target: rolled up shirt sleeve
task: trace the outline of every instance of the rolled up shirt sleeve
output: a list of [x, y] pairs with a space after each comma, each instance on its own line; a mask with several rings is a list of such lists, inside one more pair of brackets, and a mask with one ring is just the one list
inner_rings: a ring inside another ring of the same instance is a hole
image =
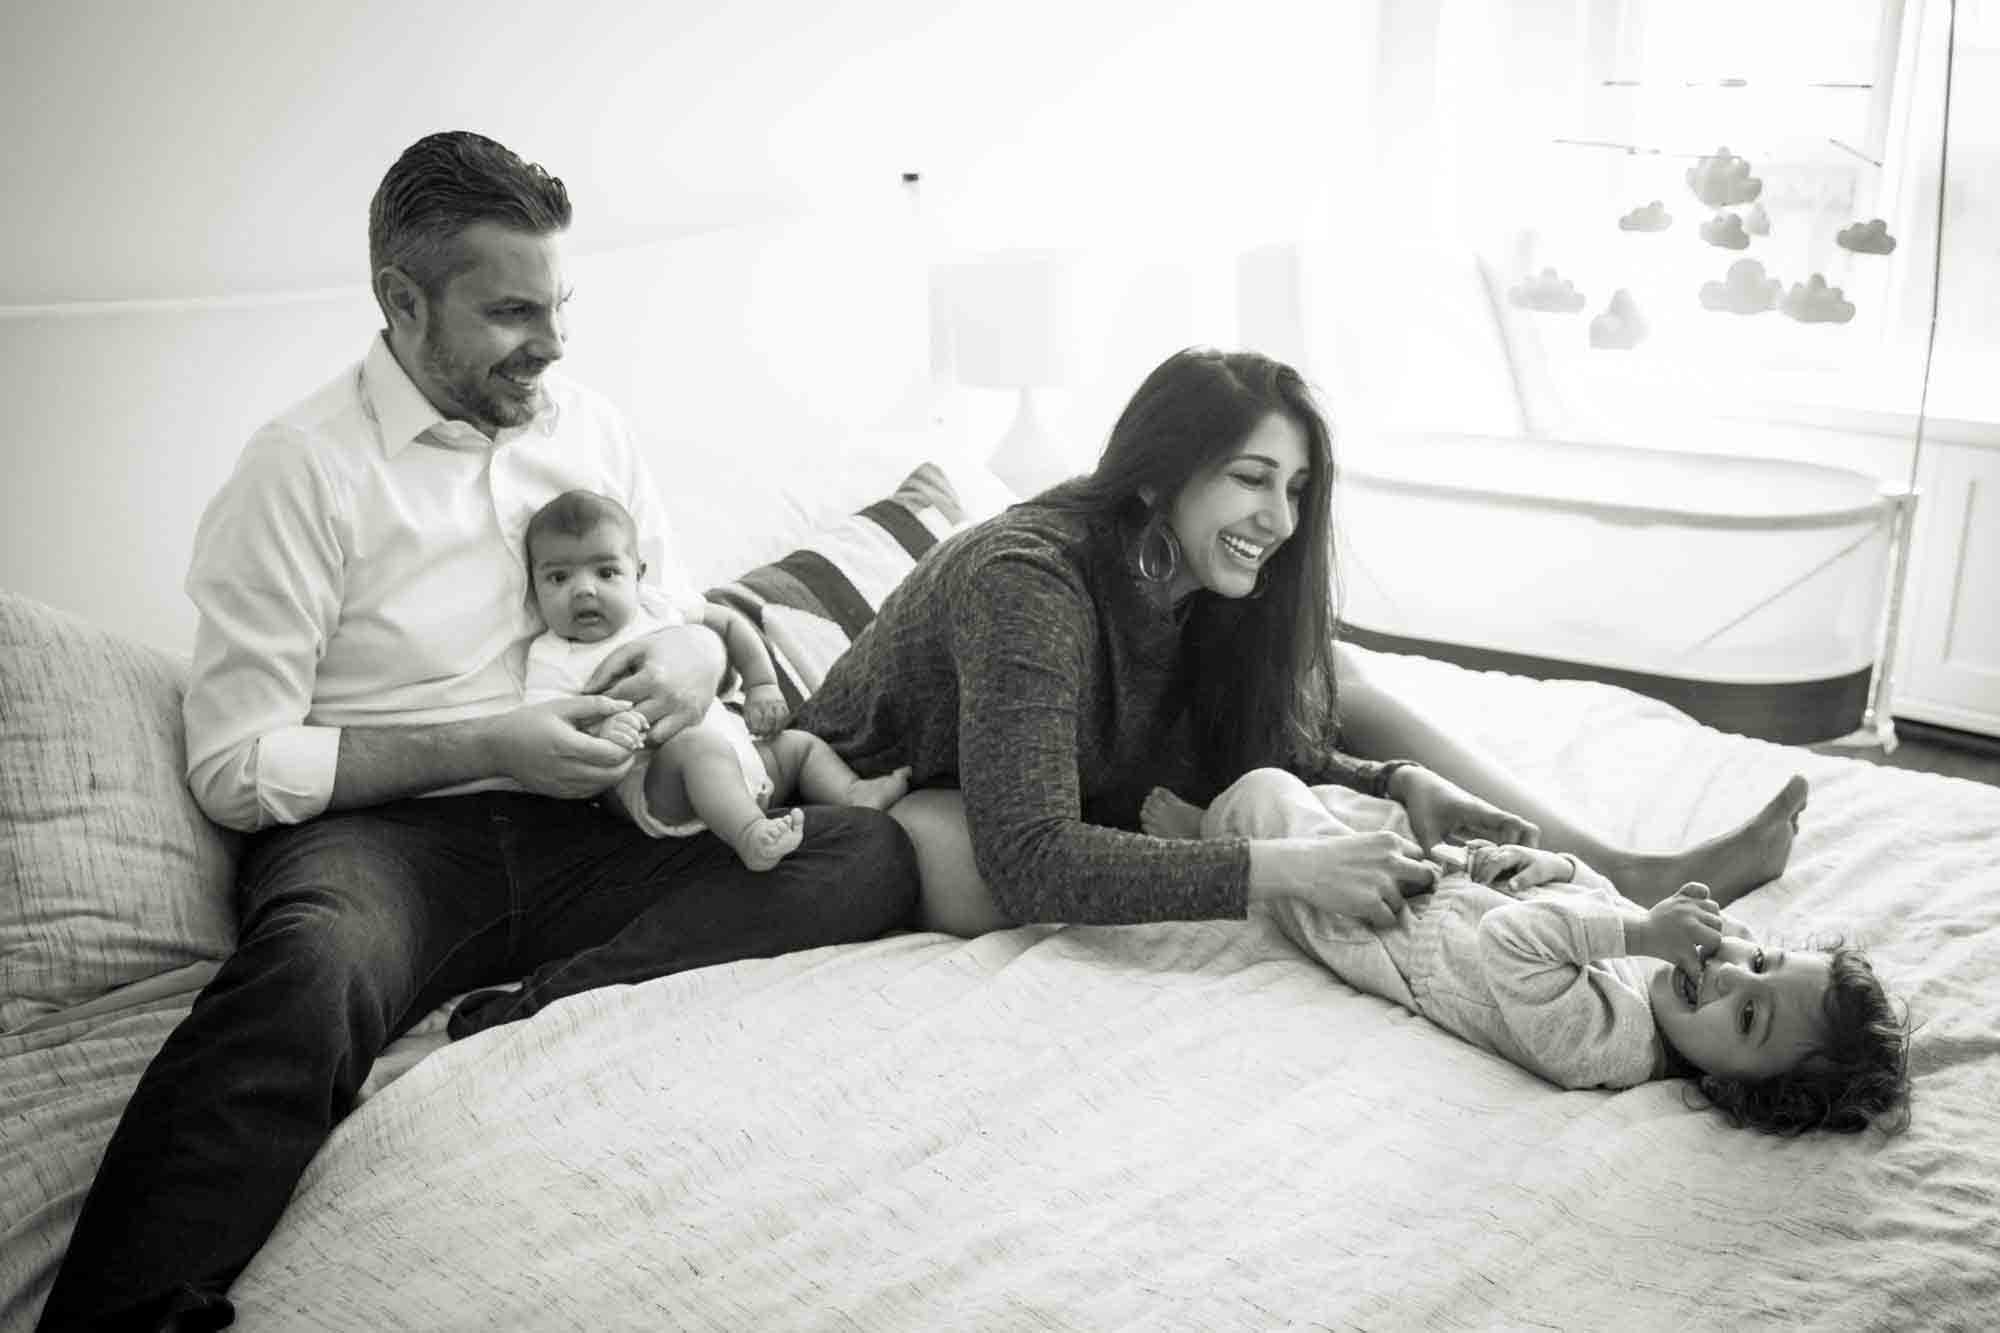
[[206, 813], [219, 824], [245, 831], [310, 819], [327, 808], [333, 789], [341, 731], [308, 723], [317, 664], [339, 618], [342, 557], [337, 528], [338, 501], [332, 481], [296, 430], [271, 425], [251, 440], [234, 473], [208, 506], [198, 527], [186, 589], [198, 612], [198, 621], [189, 687], [183, 705], [190, 789]]

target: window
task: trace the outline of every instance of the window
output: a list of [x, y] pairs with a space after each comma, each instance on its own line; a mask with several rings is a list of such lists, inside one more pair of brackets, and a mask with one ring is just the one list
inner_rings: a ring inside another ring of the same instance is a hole
[[1484, 0], [1412, 5], [1396, 0], [1383, 6], [1384, 205], [1477, 259], [1486, 279], [1485, 315], [1498, 330], [1526, 429], [1545, 434], [1687, 439], [1689, 416], [1781, 418], [1837, 410], [1895, 422], [1869, 461], [1887, 477], [1907, 470], [1911, 419], [1921, 402], [1932, 312], [1948, 46], [1955, 47], [1936, 353], [1929, 412], [2000, 422], [2000, 396], [1976, 372], [2000, 347], [2000, 5], [1929, 0]]

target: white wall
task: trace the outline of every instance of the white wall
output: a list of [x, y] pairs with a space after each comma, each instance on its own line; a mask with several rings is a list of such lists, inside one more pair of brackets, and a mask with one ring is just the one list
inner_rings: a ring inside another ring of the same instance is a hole
[[[685, 560], [706, 585], [780, 552], [759, 539], [762, 518], [772, 532], [815, 511], [818, 497], [848, 507], [878, 496], [943, 442], [902, 436], [897, 420], [927, 379], [926, 276], [894, 214], [851, 212], [804, 221], [753, 224], [586, 256], [569, 265], [578, 294], [564, 370], [621, 403], [652, 458]], [[253, 429], [360, 359], [380, 321], [365, 288], [356, 285], [323, 293], [187, 302], [57, 307], [0, 318], [0, 361], [10, 368], [7, 481], [0, 504], [0, 584], [180, 653], [192, 644], [192, 612], [180, 590], [197, 518]]]
[[[10, 402], [0, 434], [0, 584], [184, 651], [192, 623], [179, 587], [196, 518], [253, 427], [357, 359], [377, 321], [366, 294], [365, 203], [394, 154], [427, 131], [467, 126], [495, 136], [565, 178], [577, 208], [568, 246], [579, 290], [569, 366], [632, 413], [663, 470], [748, 402], [743, 443], [703, 479], [709, 487], [750, 486], [799, 446], [859, 460], [825, 485], [889, 466], [873, 430], [926, 424], [922, 264], [971, 251], [1051, 244], [1088, 251], [1094, 274], [1079, 325], [1085, 376], [1056, 402], [1056, 424], [1086, 466], [1123, 397], [1158, 357], [1187, 342], [1237, 339], [1226, 274], [1237, 247], [1312, 229], [1327, 211], [1343, 148], [1367, 134], [1375, 0], [1011, 0], [874, 0], [813, 4], [575, 0], [533, 20], [475, 0], [288, 4], [241, 0], [10, 0], [0, 58], [1, 163], [9, 206], [0, 213], [0, 354]], [[727, 568], [753, 544], [690, 501], [691, 557]], [[997, 436], [1011, 404], [978, 391], [961, 401], [954, 447]], [[920, 213], [898, 176], [922, 172]]]
[[417, 136], [440, 128], [479, 128], [564, 176], [577, 202], [576, 243], [587, 250], [820, 207], [843, 194], [867, 194], [913, 169], [974, 248], [1076, 238], [1159, 239], [1284, 223], [1321, 188], [1332, 136], [1359, 113], [1374, 0], [818, 0], [584, 0], [533, 10], [469, 0], [319, 0], [9, 0], [0, 63], [0, 111], [10, 131], [0, 148], [10, 206], [0, 216], [0, 305], [141, 297], [186, 297], [331, 286], [365, 275], [364, 205], [389, 160]]
[[198, 306], [68, 308], [33, 317], [0, 318], [0, 363], [8, 367], [4, 499], [0, 499], [0, 585], [178, 652], [191, 644], [191, 614], [178, 586], [188, 562], [195, 520], [256, 425], [325, 380], [364, 349], [372, 307], [363, 288], [287, 301]]

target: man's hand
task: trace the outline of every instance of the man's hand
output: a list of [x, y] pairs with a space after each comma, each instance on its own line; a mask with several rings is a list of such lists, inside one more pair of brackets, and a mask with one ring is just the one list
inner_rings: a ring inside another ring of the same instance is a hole
[[771, 737], [782, 731], [790, 720], [790, 713], [779, 686], [773, 682], [746, 687], [743, 714], [747, 728], [752, 736], [762, 739]]
[[1539, 845], [1539, 827], [1474, 796], [1433, 771], [1415, 764], [1397, 769], [1390, 778], [1390, 796], [1404, 805], [1417, 842], [1425, 849], [1455, 838], [1480, 838], [1497, 844], [1514, 844], [1531, 848]]
[[620, 744], [630, 751], [637, 751], [645, 746], [649, 725], [643, 713], [631, 708], [625, 708], [588, 725], [584, 729], [588, 734]]
[[491, 720], [488, 741], [493, 772], [514, 779], [530, 792], [562, 798], [582, 798], [596, 795], [624, 777], [634, 763], [633, 751], [616, 742], [587, 734], [584, 728], [625, 710], [625, 704], [603, 696], [585, 695], [519, 707]]
[[601, 663], [583, 687], [587, 695], [603, 695], [639, 710], [651, 725], [646, 743], [657, 746], [702, 718], [712, 703], [726, 663], [719, 636], [700, 625], [672, 626], [615, 650]]

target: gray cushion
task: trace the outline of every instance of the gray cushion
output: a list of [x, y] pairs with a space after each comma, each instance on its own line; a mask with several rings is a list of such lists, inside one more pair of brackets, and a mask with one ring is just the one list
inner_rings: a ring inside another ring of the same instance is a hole
[[0, 1032], [120, 986], [197, 961], [225, 959], [235, 943], [234, 874], [240, 839], [207, 820], [185, 787], [181, 702], [187, 670], [179, 660], [18, 595], [0, 592]]

